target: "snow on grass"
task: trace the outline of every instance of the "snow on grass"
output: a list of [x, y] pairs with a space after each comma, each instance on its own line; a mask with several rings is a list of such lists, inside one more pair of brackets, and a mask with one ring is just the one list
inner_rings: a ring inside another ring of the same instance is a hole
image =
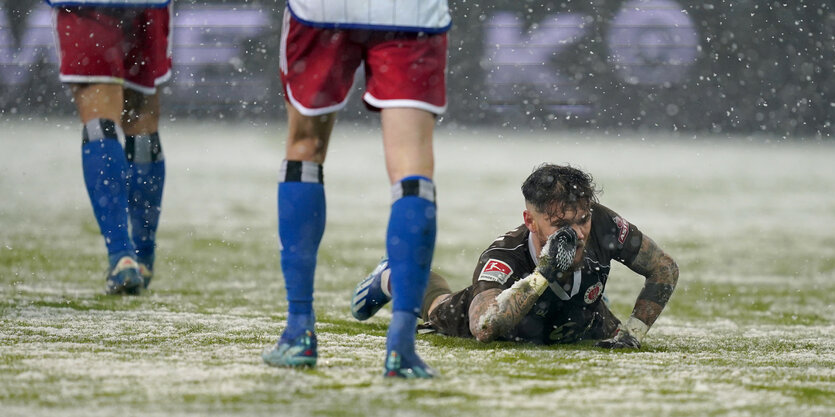
[[[275, 194], [285, 132], [283, 126], [170, 123], [162, 133], [168, 173], [160, 232], [157, 274], [150, 293], [138, 298], [103, 297], [104, 250], [88, 205], [80, 171], [79, 128], [73, 120], [35, 125], [18, 122], [0, 123], [0, 293], [0, 401], [3, 416], [222, 415], [458, 416], [579, 415], [831, 415], [835, 410], [835, 310], [831, 295], [835, 289], [835, 196], [825, 191], [835, 188], [833, 143], [775, 143], [761, 138], [609, 137], [565, 133], [521, 134], [508, 131], [439, 130], [436, 143], [436, 178], [439, 196], [439, 235], [434, 265], [458, 289], [469, 283], [478, 254], [498, 235], [520, 224], [523, 206], [519, 186], [535, 165], [548, 161], [588, 168], [605, 191], [600, 200], [629, 219], [666, 249], [681, 265], [680, 284], [666, 311], [649, 332], [641, 352], [608, 352], [586, 344], [548, 347], [501, 342], [487, 344], [435, 335], [418, 336], [418, 352], [443, 375], [434, 381], [389, 381], [381, 378], [388, 310], [361, 324], [350, 317], [348, 306], [352, 287], [372, 269], [382, 255], [390, 200], [378, 129], [337, 125], [325, 169], [329, 212], [316, 278], [320, 363], [315, 371], [267, 368], [258, 355], [276, 339], [284, 325], [286, 304], [278, 265]], [[615, 267], [606, 291], [618, 316], [629, 315], [642, 280], [624, 267]]]

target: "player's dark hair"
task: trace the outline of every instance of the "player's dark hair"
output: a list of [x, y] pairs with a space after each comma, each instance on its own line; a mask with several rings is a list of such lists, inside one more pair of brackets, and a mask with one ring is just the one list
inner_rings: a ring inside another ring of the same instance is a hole
[[545, 163], [535, 168], [533, 172], [523, 183], [522, 190], [525, 200], [536, 208], [536, 210], [551, 217], [567, 211], [589, 210], [592, 202], [597, 202], [597, 190], [591, 175], [567, 165], [563, 166]]

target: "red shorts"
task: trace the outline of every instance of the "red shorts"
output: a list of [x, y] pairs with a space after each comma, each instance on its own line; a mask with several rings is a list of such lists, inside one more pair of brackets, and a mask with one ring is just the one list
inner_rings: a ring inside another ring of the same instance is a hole
[[60, 81], [70, 83], [116, 83], [145, 94], [154, 94], [157, 85], [170, 78], [172, 65], [169, 32], [171, 20], [169, 7], [160, 8], [135, 9], [127, 8], [103, 8], [83, 7], [55, 8], [55, 26], [60, 62]]
[[446, 96], [445, 79], [447, 40], [446, 33], [430, 34], [351, 29], [341, 30], [315, 28], [304, 25], [291, 16], [290, 11], [285, 11], [281, 40], [280, 68], [285, 97], [302, 115], [313, 116], [338, 111], [346, 104], [358, 67], [365, 62], [366, 91], [363, 98], [369, 107], [375, 110], [394, 107], [419, 108], [435, 114], [442, 114], [446, 108]]

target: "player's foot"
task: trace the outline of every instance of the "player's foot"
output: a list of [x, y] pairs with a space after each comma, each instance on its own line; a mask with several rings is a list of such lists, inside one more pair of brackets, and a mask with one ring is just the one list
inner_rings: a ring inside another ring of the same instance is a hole
[[143, 279], [139, 276], [139, 268], [137, 263], [131, 256], [123, 256], [117, 261], [115, 266], [111, 269], [106, 280], [106, 293], [110, 295], [123, 294], [137, 294], [141, 289], [144, 283]]
[[153, 278], [153, 271], [151, 267], [145, 263], [141, 262], [138, 262], [139, 273], [141, 278], [143, 279], [143, 289], [147, 289], [150, 283]]
[[388, 351], [384, 367], [384, 372], [383, 376], [387, 378], [419, 379], [426, 379], [435, 377], [438, 373], [422, 361], [416, 354], [407, 355], [402, 355], [396, 351]]
[[354, 291], [351, 304], [351, 310], [352, 314], [357, 320], [364, 321], [375, 315], [391, 298], [384, 293], [382, 287], [382, 277], [384, 272], [389, 271], [388, 259], [384, 257], [374, 270], [362, 281], [357, 285]]
[[262, 358], [267, 365], [278, 367], [315, 367], [317, 359], [317, 341], [315, 333], [311, 330], [304, 330], [300, 335], [295, 338], [285, 342], [283, 336], [272, 349], [265, 350], [262, 354]]

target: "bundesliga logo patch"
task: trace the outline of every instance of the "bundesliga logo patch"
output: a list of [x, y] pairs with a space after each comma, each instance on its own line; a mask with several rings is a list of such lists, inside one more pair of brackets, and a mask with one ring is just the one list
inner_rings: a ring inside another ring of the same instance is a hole
[[619, 231], [618, 236], [618, 241], [620, 244], [624, 244], [627, 235], [629, 231], [629, 223], [624, 219], [619, 216], [613, 217], [613, 219], [617, 226]]
[[497, 282], [501, 284], [504, 284], [513, 272], [512, 268], [506, 263], [502, 261], [494, 259], [490, 259], [483, 268], [479, 276], [479, 281], [490, 281]]

